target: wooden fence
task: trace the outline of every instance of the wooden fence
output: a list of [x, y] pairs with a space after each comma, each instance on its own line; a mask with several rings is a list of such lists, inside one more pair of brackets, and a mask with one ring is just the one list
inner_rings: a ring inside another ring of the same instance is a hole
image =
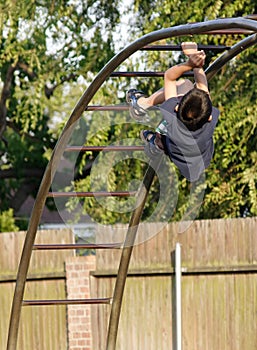
[[[174, 324], [174, 250], [177, 242], [181, 243], [183, 272], [182, 277], [182, 340], [183, 350], [257, 350], [257, 218], [240, 219], [195, 221], [185, 233], [178, 234], [178, 225], [174, 223], [167, 226], [159, 231], [158, 224], [140, 225], [139, 230], [139, 235], [156, 233], [152, 238], [134, 248], [131, 264], [125, 290], [117, 342], [117, 350], [164, 350], [175, 349]], [[98, 251], [96, 263], [97, 267], [91, 278], [92, 294], [104, 297], [112, 296], [120, 255], [120, 251]], [[101, 306], [96, 308], [93, 314], [93, 324], [94, 350], [105, 350], [106, 336], [110, 306]], [[125, 230], [119, 228], [109, 227], [98, 233], [98, 241], [103, 242], [112, 238], [113, 242], [122, 241]]]
[[[183, 272], [182, 277], [182, 316], [183, 350], [257, 350], [257, 218], [242, 219], [195, 221], [186, 232], [179, 234], [177, 224], [171, 224], [164, 227], [158, 224], [142, 224], [139, 228], [139, 239], [142, 243], [135, 246], [133, 253], [122, 306], [122, 310], [117, 342], [117, 350], [175, 350], [174, 323], [175, 310], [174, 303], [174, 250], [177, 242], [181, 243]], [[66, 350], [68, 346], [66, 306], [55, 306], [35, 307], [23, 306], [17, 350]], [[65, 272], [65, 260], [74, 255], [74, 251], [61, 250], [59, 251], [39, 251], [33, 252], [25, 294], [25, 299], [66, 299]], [[5, 349], [8, 330], [9, 318], [17, 269], [25, 235], [21, 233], [0, 233], [0, 305], [1, 309], [0, 326], [0, 349]], [[97, 250], [95, 270], [90, 273], [91, 298], [112, 296], [121, 253], [119, 250]], [[110, 311], [110, 305], [91, 305], [93, 346], [91, 350], [104, 350]], [[72, 243], [74, 238], [69, 230], [51, 231], [39, 231], [36, 243]], [[123, 225], [101, 228], [95, 237], [99, 243], [123, 241], [126, 229]]]
[[[22, 350], [57, 350], [67, 349], [66, 306], [57, 306], [35, 307], [25, 306], [22, 310], [17, 349]], [[33, 251], [27, 280], [24, 299], [66, 299], [65, 274], [65, 269], [64, 262], [67, 257], [74, 255], [74, 251], [69, 250], [61, 250], [57, 251]], [[18, 266], [25, 236], [24, 232], [16, 233], [0, 233], [0, 306], [1, 310], [0, 325], [0, 349], [6, 349], [10, 312]], [[74, 243], [73, 233], [69, 230], [49, 231], [41, 231], [37, 234], [36, 243]]]

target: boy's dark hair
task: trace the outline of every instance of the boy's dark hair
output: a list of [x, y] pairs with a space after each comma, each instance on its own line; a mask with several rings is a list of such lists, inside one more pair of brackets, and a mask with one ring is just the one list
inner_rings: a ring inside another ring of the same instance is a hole
[[201, 128], [208, 120], [212, 112], [212, 104], [208, 93], [204, 91], [197, 88], [194, 88], [185, 94], [181, 100], [178, 107], [178, 111], [177, 115], [179, 120], [191, 131], [195, 131]]

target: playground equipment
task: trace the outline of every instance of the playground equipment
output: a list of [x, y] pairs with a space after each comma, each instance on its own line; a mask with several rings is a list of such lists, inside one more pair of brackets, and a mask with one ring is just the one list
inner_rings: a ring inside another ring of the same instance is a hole
[[[245, 38], [231, 47], [207, 45], [198, 47], [202, 49], [223, 52], [206, 71], [207, 77], [210, 80], [227, 62], [246, 49], [257, 43], [257, 15], [241, 18], [230, 18], [220, 19], [199, 23], [186, 24], [160, 30], [147, 34], [130, 44], [111, 59], [99, 73], [80, 99], [70, 116], [57, 143], [43, 177], [35, 202], [31, 216], [18, 271], [16, 285], [14, 294], [9, 327], [7, 350], [16, 350], [21, 308], [26, 305], [64, 305], [77, 303], [86, 304], [110, 304], [112, 300], [106, 349], [115, 350], [123, 294], [131, 255], [137, 234], [137, 230], [148, 193], [155, 175], [155, 171], [158, 167], [160, 160], [151, 161], [145, 175], [140, 188], [137, 193], [137, 203], [136, 208], [132, 213], [125, 240], [123, 244], [85, 245], [70, 245], [65, 247], [61, 245], [49, 246], [35, 246], [34, 242], [47, 196], [61, 196], [65, 197], [74, 196], [86, 197], [91, 196], [128, 196], [127, 192], [98, 193], [92, 192], [70, 193], [59, 193], [49, 192], [50, 187], [61, 157], [65, 151], [73, 152], [77, 148], [66, 148], [74, 129], [76, 121], [82, 116], [85, 110], [113, 110], [121, 108], [116, 106], [89, 106], [90, 102], [98, 90], [109, 77], [120, 76], [132, 77], [149, 76], [153, 77], [162, 76], [164, 73], [146, 72], [119, 72], [115, 71], [126, 59], [138, 50], [180, 50], [180, 46], [164, 45], [149, 45], [160, 40], [184, 35], [205, 34], [246, 34]], [[30, 260], [33, 249], [72, 249], [76, 248], [111, 249], [122, 248], [120, 263], [113, 297], [78, 301], [70, 300], [36, 300], [24, 301], [23, 297]], [[142, 151], [143, 147], [126, 146], [116, 148], [117, 152], [132, 149]], [[102, 147], [94, 148], [85, 146], [81, 151], [96, 150], [101, 151]]]

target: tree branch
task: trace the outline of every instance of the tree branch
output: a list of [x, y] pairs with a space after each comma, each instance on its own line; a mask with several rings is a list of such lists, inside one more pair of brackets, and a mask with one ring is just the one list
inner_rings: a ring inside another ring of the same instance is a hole
[[[21, 132], [21, 130], [20, 129], [16, 127], [14, 123], [10, 121], [6, 121], [6, 126], [10, 127], [11, 129], [19, 135], [21, 136], [24, 135], [29, 139], [35, 143], [42, 143], [42, 140], [39, 138], [33, 136], [28, 133]], [[48, 144], [52, 148], [54, 148], [55, 144], [54, 142]]]
[[18, 68], [24, 71], [30, 79], [33, 79], [37, 77], [37, 76], [29, 67], [26, 63], [22, 62], [18, 62], [16, 66]]
[[76, 78], [76, 75], [72, 73], [67, 76], [68, 77], [63, 77], [61, 80], [61, 82], [56, 84], [51, 87], [47, 87], [49, 86], [45, 85], [45, 94], [48, 99], [50, 99], [50, 98], [53, 94], [55, 89], [59, 86], [68, 81], [73, 80]]
[[6, 126], [6, 117], [7, 113], [6, 102], [9, 97], [10, 97], [11, 91], [11, 87], [16, 66], [10, 65], [7, 70], [6, 79], [5, 79], [1, 95], [0, 102], [0, 138], [2, 138], [2, 136], [5, 130]]

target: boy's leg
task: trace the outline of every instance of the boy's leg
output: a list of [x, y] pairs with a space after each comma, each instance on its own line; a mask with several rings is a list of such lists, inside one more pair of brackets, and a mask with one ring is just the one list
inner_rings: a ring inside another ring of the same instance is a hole
[[177, 92], [177, 96], [184, 96], [186, 93], [194, 88], [194, 84], [188, 79], [180, 79], [182, 80], [178, 80], [176, 84]]
[[152, 130], [142, 130], [140, 133], [141, 140], [145, 142], [145, 145], [144, 149], [147, 156], [151, 158], [162, 155], [164, 151], [164, 146], [162, 142], [162, 137], [159, 133], [151, 131]]
[[143, 121], [146, 117], [146, 113], [145, 109], [141, 107], [138, 103], [138, 101], [141, 97], [145, 97], [145, 95], [143, 92], [136, 89], [130, 89], [130, 90], [126, 92], [126, 100], [129, 105], [129, 112], [131, 117], [139, 121]]
[[139, 106], [145, 109], [149, 108], [156, 105], [163, 103], [165, 100], [164, 93], [164, 89], [162, 88], [158, 90], [151, 95], [147, 97], [140, 97], [138, 100], [138, 102]]
[[[140, 97], [137, 101], [138, 105], [144, 109], [147, 109], [153, 106], [161, 104], [165, 101], [164, 88], [162, 88], [154, 93], [148, 97]], [[192, 82], [188, 79], [181, 79], [176, 82], [177, 94], [177, 96], [182, 96], [192, 89], [193, 89], [194, 86]]]
[[146, 97], [144, 93], [141, 91], [134, 89], [130, 89], [126, 94], [126, 98], [127, 102], [130, 106], [129, 110], [132, 117], [133, 118], [137, 120], [142, 121], [147, 117], [147, 113], [146, 110], [151, 107], [161, 103], [164, 102], [164, 92], [163, 88], [154, 93], [148, 97]]

